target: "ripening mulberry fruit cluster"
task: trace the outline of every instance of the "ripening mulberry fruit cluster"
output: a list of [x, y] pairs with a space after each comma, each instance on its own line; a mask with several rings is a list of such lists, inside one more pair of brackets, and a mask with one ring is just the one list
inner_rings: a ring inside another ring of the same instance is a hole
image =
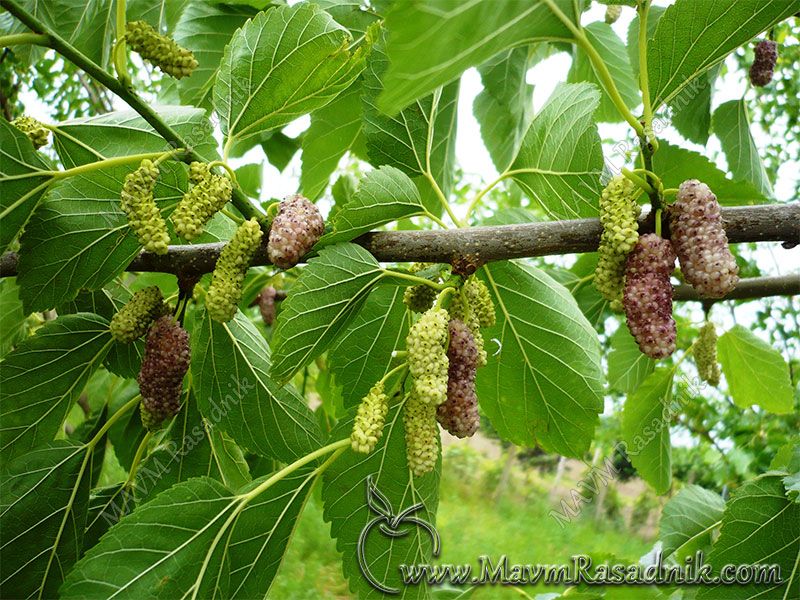
[[[413, 312], [422, 313], [430, 309], [436, 299], [437, 293], [435, 289], [428, 285], [421, 284], [409, 287], [404, 292], [403, 301], [408, 308]], [[430, 266], [425, 263], [414, 263], [410, 269], [410, 273], [416, 273]]]
[[478, 366], [484, 366], [487, 361], [487, 357], [484, 346], [484, 341], [481, 331], [481, 327], [492, 327], [496, 321], [495, 308], [488, 289], [483, 282], [473, 275], [466, 280], [459, 293], [452, 299], [449, 309], [450, 317], [461, 321], [466, 324], [471, 332], [477, 348], [478, 358]]
[[778, 55], [777, 43], [770, 40], [762, 40], [757, 43], [754, 52], [754, 61], [749, 71], [749, 75], [752, 85], [759, 87], [766, 86], [771, 82], [776, 64]]
[[720, 368], [718, 363], [716, 347], [717, 343], [717, 336], [714, 324], [707, 320], [700, 329], [693, 353], [694, 358], [700, 379], [714, 386], [719, 385], [720, 375]]
[[607, 6], [605, 16], [605, 22], [608, 24], [613, 24], [618, 20], [621, 15], [622, 10], [622, 6], [618, 4], [611, 4]]
[[623, 302], [629, 329], [643, 353], [654, 359], [666, 358], [676, 349], [676, 324], [672, 317], [672, 287], [670, 280], [676, 257], [670, 242], [654, 234], [647, 234], [640, 237], [632, 252], [628, 257]]
[[184, 195], [171, 216], [177, 234], [186, 240], [191, 241], [201, 234], [207, 222], [230, 201], [232, 193], [232, 183], [228, 177], [214, 174], [202, 163], [191, 163], [190, 168], [190, 181], [194, 183]]
[[162, 422], [178, 413], [181, 406], [182, 383], [190, 363], [190, 350], [188, 333], [168, 315], [160, 318], [154, 322], [148, 334], [145, 346], [145, 353], [137, 380], [142, 398], [140, 405], [140, 410], [143, 424], [150, 430], [157, 428]]
[[422, 476], [435, 468], [438, 455], [439, 433], [436, 417], [437, 406], [419, 397], [412, 391], [406, 400], [403, 410], [403, 418], [405, 433], [407, 460], [410, 469], [415, 476]]
[[423, 314], [411, 328], [406, 340], [409, 370], [413, 378], [413, 393], [418, 400], [428, 403], [435, 407], [445, 401], [447, 397], [448, 362], [446, 346], [448, 335], [448, 328], [449, 316], [446, 310], [439, 308], [432, 308]]
[[166, 254], [170, 240], [166, 224], [155, 202], [153, 193], [159, 174], [158, 167], [151, 161], [145, 158], [136, 170], [125, 177], [121, 194], [121, 206], [126, 214], [130, 226], [145, 249], [158, 254]]
[[260, 292], [257, 299], [260, 313], [263, 321], [265, 325], [272, 325], [276, 316], [276, 301], [277, 290], [272, 286], [266, 286]]
[[358, 408], [351, 434], [351, 445], [354, 451], [367, 454], [374, 449], [382, 434], [386, 416], [388, 411], [388, 398], [385, 393], [383, 380], [376, 383], [362, 400]]
[[35, 148], [38, 149], [48, 144], [49, 134], [49, 130], [40, 121], [28, 116], [22, 116], [13, 120], [10, 124], [26, 135], [30, 140]]
[[148, 23], [144, 21], [127, 22], [125, 38], [131, 49], [138, 53], [141, 57], [159, 68], [165, 73], [177, 79], [191, 75], [198, 63], [192, 52], [180, 46], [170, 37], [160, 34]]
[[267, 250], [270, 261], [276, 266], [283, 269], [288, 269], [296, 265], [300, 260], [314, 245], [324, 233], [324, 222], [318, 208], [306, 198], [298, 194], [288, 197], [280, 203], [278, 212], [273, 221], [270, 229]]
[[641, 209], [636, 201], [637, 188], [634, 183], [624, 176], [619, 176], [613, 178], [603, 191], [600, 200], [600, 219], [603, 230], [598, 251], [598, 261], [595, 271], [594, 284], [600, 294], [611, 303], [612, 310], [622, 310], [622, 294], [624, 285], [626, 261], [628, 255], [638, 240], [638, 224], [637, 220]]
[[113, 316], [110, 325], [110, 332], [116, 341], [124, 343], [130, 343], [142, 337], [147, 331], [153, 321], [169, 312], [168, 306], [164, 302], [160, 289], [156, 286], [150, 286], [134, 293], [133, 297]]
[[212, 275], [212, 280], [206, 298], [206, 307], [211, 317], [218, 322], [226, 322], [234, 317], [242, 292], [242, 285], [249, 265], [261, 242], [262, 234], [260, 226], [254, 218], [239, 225], [231, 240], [223, 248]]
[[478, 349], [471, 331], [462, 321], [453, 318], [449, 323], [449, 344], [447, 354], [449, 360], [447, 394], [447, 400], [437, 408], [437, 420], [448, 432], [457, 437], [462, 438], [471, 436], [477, 431], [480, 421], [478, 409], [478, 401], [475, 388], [475, 377], [478, 364]]
[[730, 251], [720, 212], [720, 206], [715, 196], [707, 185], [695, 180], [687, 180], [681, 184], [675, 203], [669, 207], [669, 214], [672, 244], [678, 257], [684, 278], [695, 288], [700, 296], [706, 298], [721, 298], [733, 290], [738, 281], [738, 268], [734, 257]]

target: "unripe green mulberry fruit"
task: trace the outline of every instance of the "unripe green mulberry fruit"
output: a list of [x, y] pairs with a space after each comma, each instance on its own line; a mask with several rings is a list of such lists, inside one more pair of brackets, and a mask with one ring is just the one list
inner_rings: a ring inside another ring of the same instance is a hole
[[618, 4], [614, 5], [608, 5], [606, 9], [605, 18], [605, 22], [608, 24], [612, 24], [616, 22], [621, 15], [622, 10], [622, 6]]
[[196, 161], [194, 161], [189, 165], [188, 176], [189, 182], [196, 185], [202, 182], [211, 176], [211, 169], [208, 163]]
[[416, 396], [412, 390], [405, 403], [403, 411], [407, 459], [410, 470], [416, 476], [421, 476], [435, 469], [438, 454], [439, 440], [439, 432], [436, 420], [436, 406]]
[[219, 322], [227, 322], [235, 315], [242, 293], [242, 285], [249, 265], [261, 242], [262, 233], [258, 222], [253, 218], [239, 226], [228, 244], [223, 248], [212, 275], [212, 280], [206, 298], [206, 306], [211, 317]]
[[621, 311], [621, 305], [627, 256], [635, 245], [639, 237], [637, 219], [641, 210], [636, 201], [638, 189], [627, 177], [619, 176], [613, 178], [603, 191], [600, 200], [600, 219], [603, 230], [598, 251], [598, 261], [595, 271], [594, 284], [599, 293], [612, 304], [612, 309]]
[[477, 431], [480, 421], [478, 409], [478, 401], [475, 388], [475, 377], [478, 364], [478, 349], [470, 329], [460, 320], [454, 319], [449, 322], [449, 345], [447, 353], [449, 361], [447, 395], [447, 401], [437, 407], [437, 420], [448, 432], [457, 437], [462, 438], [471, 436]]
[[134, 293], [133, 297], [113, 316], [110, 325], [110, 330], [113, 337], [117, 342], [128, 343], [133, 342], [144, 335], [154, 320], [168, 313], [169, 309], [164, 302], [160, 289], [156, 286], [150, 286]]
[[[422, 313], [430, 309], [436, 299], [437, 293], [435, 289], [427, 285], [421, 284], [406, 288], [404, 292], [403, 300], [407, 307], [414, 312]], [[414, 263], [410, 269], [410, 273], [416, 273], [430, 266], [425, 263]]]
[[730, 251], [720, 212], [720, 206], [717, 199], [708, 186], [696, 180], [687, 180], [681, 184], [675, 203], [668, 208], [672, 244], [678, 257], [683, 276], [703, 298], [721, 298], [731, 292], [739, 281], [738, 268], [735, 258]]
[[706, 321], [699, 332], [697, 341], [695, 345], [693, 353], [699, 376], [704, 381], [714, 386], [719, 385], [720, 375], [720, 368], [717, 359], [717, 336], [714, 324], [709, 321]]
[[164, 420], [173, 416], [179, 412], [181, 405], [182, 383], [190, 363], [190, 349], [188, 333], [169, 316], [163, 316], [153, 323], [148, 334], [145, 346], [145, 353], [137, 380], [142, 398], [140, 409], [143, 424], [150, 430], [157, 428]]
[[774, 70], [778, 56], [777, 43], [770, 40], [760, 40], [756, 46], [754, 52], [754, 61], [749, 71], [749, 75], [752, 85], [759, 87], [766, 86], [772, 81]]
[[159, 68], [165, 73], [177, 79], [191, 75], [198, 64], [192, 52], [180, 46], [170, 37], [160, 34], [148, 23], [144, 21], [127, 22], [126, 29], [126, 40], [130, 47], [143, 58]]
[[669, 279], [674, 268], [675, 254], [669, 241], [651, 233], [641, 236], [627, 260], [623, 301], [628, 327], [643, 353], [654, 359], [664, 358], [672, 354], [676, 347], [676, 324], [672, 317], [672, 297], [673, 289]]
[[382, 434], [386, 416], [388, 411], [388, 398], [385, 393], [383, 381], [378, 381], [370, 390], [359, 405], [351, 435], [351, 445], [354, 451], [367, 454], [374, 449]]
[[428, 285], [421, 284], [409, 287], [404, 292], [403, 301], [408, 307], [411, 310], [418, 313], [423, 313], [431, 308], [437, 296], [436, 290]]
[[196, 182], [184, 195], [171, 216], [177, 234], [185, 240], [191, 241], [201, 234], [207, 222], [230, 201], [232, 193], [232, 183], [228, 177], [209, 173], [206, 177]]
[[9, 123], [27, 135], [35, 148], [38, 149], [48, 144], [49, 134], [49, 130], [40, 121], [28, 116], [23, 116], [15, 119]]
[[408, 356], [409, 369], [413, 379], [413, 390], [415, 397], [434, 406], [446, 401], [447, 393], [448, 361], [446, 348], [448, 336], [448, 328], [449, 316], [446, 310], [439, 308], [432, 308], [421, 315], [417, 322], [411, 327], [406, 341]]
[[297, 194], [289, 197], [280, 203], [278, 213], [275, 217], [270, 228], [267, 251], [270, 261], [276, 266], [283, 269], [288, 269], [296, 265], [300, 260], [314, 245], [324, 233], [324, 222], [318, 208], [302, 195]]
[[479, 279], [473, 275], [466, 280], [463, 286], [463, 293], [472, 310], [475, 314], [478, 320], [480, 327], [490, 327], [495, 325], [496, 321], [495, 308], [489, 291], [485, 284]]
[[271, 286], [267, 286], [259, 292], [258, 301], [259, 310], [265, 325], [272, 325], [276, 315], [276, 301], [277, 290]]
[[155, 202], [153, 193], [159, 173], [158, 167], [151, 160], [145, 159], [136, 170], [125, 177], [121, 194], [121, 206], [126, 214], [130, 226], [145, 249], [158, 254], [166, 254], [170, 240], [166, 224]]

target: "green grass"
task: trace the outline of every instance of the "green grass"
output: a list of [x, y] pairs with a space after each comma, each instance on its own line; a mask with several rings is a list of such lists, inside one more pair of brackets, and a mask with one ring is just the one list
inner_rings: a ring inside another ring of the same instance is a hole
[[[485, 554], [495, 560], [505, 554], [512, 563], [569, 564], [571, 555], [579, 553], [597, 556], [613, 556], [621, 560], [634, 562], [651, 548], [651, 542], [629, 530], [619, 520], [597, 520], [590, 509], [563, 527], [548, 514], [559, 503], [549, 498], [546, 486], [533, 484], [515, 477], [498, 500], [492, 497], [500, 467], [490, 461], [456, 452], [447, 456], [441, 488], [437, 527], [442, 539], [441, 563], [470, 563], [475, 570], [478, 556]], [[352, 597], [342, 574], [340, 557], [330, 536], [330, 527], [323, 521], [320, 498], [315, 494], [307, 504], [270, 593], [270, 598], [283, 600], [340, 599]], [[519, 592], [498, 586], [485, 586], [475, 591], [474, 599], [520, 598]], [[524, 589], [531, 596], [556, 589], [538, 586]]]

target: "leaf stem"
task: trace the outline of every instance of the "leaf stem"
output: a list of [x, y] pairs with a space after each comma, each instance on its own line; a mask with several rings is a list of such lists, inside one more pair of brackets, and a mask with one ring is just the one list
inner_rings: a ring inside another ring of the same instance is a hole
[[[125, 404], [110, 417], [94, 437], [86, 444], [88, 448], [93, 449], [100, 441], [111, 427], [126, 413], [137, 405], [141, 399], [141, 394], [138, 394]], [[113, 342], [113, 340], [106, 345], [110, 346]]]
[[32, 45], [47, 46], [49, 42], [49, 36], [45, 34], [29, 33], [19, 33], [2, 36], [0, 36], [0, 48], [5, 48], [17, 45], [23, 45], [28, 44]]
[[388, 269], [383, 270], [385, 276], [398, 278], [413, 282], [420, 285], [426, 285], [438, 291], [443, 290], [450, 286], [444, 283], [437, 283], [421, 277]]
[[152, 436], [152, 432], [148, 431], [140, 443], [134, 456], [129, 472], [128, 476], [122, 487], [125, 488], [131, 484], [135, 478], [135, 476], [142, 458]]
[[640, 71], [639, 75], [640, 87], [642, 93], [643, 105], [644, 134], [648, 141], [653, 144], [653, 151], [657, 151], [658, 147], [658, 143], [652, 129], [653, 113], [649, 87], [648, 65], [647, 58], [647, 22], [651, 0], [639, 0], [637, 7], [639, 15], [638, 50]]
[[239, 225], [244, 224], [245, 220], [224, 208], [220, 210], [220, 212]]
[[454, 213], [448, 202], [446, 197], [431, 173], [426, 171], [424, 175], [429, 182], [436, 195], [445, 211], [453, 222], [458, 227], [462, 227], [464, 226]]
[[465, 217], [465, 221], [469, 223], [469, 219], [486, 194], [499, 184], [501, 181], [510, 176], [512, 172], [507, 169], [496, 178], [496, 179], [491, 182], [476, 195], [468, 206]]
[[[273, 475], [250, 491], [240, 496], [245, 504], [262, 493], [274, 484], [300, 468], [322, 456], [338, 450], [344, 450], [351, 445], [349, 437], [329, 444], [303, 457], [288, 465]], [[337, 457], [341, 453], [336, 453]]]
[[651, 194], [655, 192], [654, 188], [645, 180], [636, 175], [632, 172], [625, 168], [622, 168], [621, 171], [624, 176], [628, 179], [634, 183], [643, 190], [649, 194]]
[[610, 98], [622, 117], [627, 121], [640, 137], [645, 136], [643, 126], [630, 111], [620, 94], [605, 62], [586, 36], [581, 27], [570, 20], [552, 0], [542, 0], [559, 20], [568, 28], [573, 35], [576, 43], [585, 51]]
[[441, 219], [426, 209], [423, 215], [424, 216], [444, 229], [449, 229], [448, 225]]
[[127, 68], [127, 60], [126, 41], [125, 37], [126, 31], [126, 0], [116, 0], [116, 20], [115, 24], [116, 32], [116, 40], [113, 47], [112, 52], [115, 71], [120, 84], [127, 88], [132, 88], [132, 81]]
[[[37, 33], [47, 33], [49, 47], [53, 49], [123, 100], [146, 121], [170, 144], [176, 148], [184, 148], [182, 160], [187, 163], [195, 161], [205, 162], [204, 158], [196, 152], [184, 138], [162, 119], [154, 109], [132, 89], [126, 87], [113, 76], [56, 33], [48, 30], [45, 23], [21, 6], [17, 0], [0, 0], [0, 7], [4, 8], [21, 22]], [[232, 200], [237, 209], [247, 218], [263, 218], [262, 214], [239, 188], [235, 188]]]
[[145, 153], [110, 158], [99, 161], [88, 163], [62, 171], [51, 172], [54, 179], [62, 179], [79, 175], [101, 169], [114, 167], [131, 163], [138, 163], [146, 159], [153, 159], [157, 161], [168, 157], [183, 150], [178, 149], [165, 152]]
[[662, 229], [661, 225], [662, 219], [662, 209], [658, 208], [655, 212], [655, 234], [659, 237], [661, 237]]

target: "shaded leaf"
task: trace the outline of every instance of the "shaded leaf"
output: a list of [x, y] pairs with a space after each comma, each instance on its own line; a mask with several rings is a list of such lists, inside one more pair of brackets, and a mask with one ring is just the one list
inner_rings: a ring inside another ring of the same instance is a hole
[[772, 187], [760, 157], [758, 149], [753, 139], [750, 129], [750, 121], [744, 100], [733, 100], [719, 106], [714, 113], [713, 124], [714, 132], [719, 139], [728, 164], [728, 169], [734, 178], [749, 181], [767, 198], [773, 195]]
[[[393, 115], [417, 99], [429, 94], [438, 87], [456, 79], [468, 68], [483, 63], [502, 51], [541, 39], [571, 38], [571, 33], [543, 2], [497, 2], [493, 0], [476, 0], [467, 4], [451, 0], [429, 0], [425, 2], [395, 2], [386, 16], [386, 26], [390, 34], [387, 52], [391, 65], [385, 77], [386, 89], [380, 99], [380, 107]], [[577, 21], [572, 2], [568, 0], [556, 0], [555, 4], [573, 21]]]
[[642, 479], [651, 485], [659, 495], [668, 491], [672, 481], [670, 432], [669, 430], [672, 407], [672, 387], [675, 369], [658, 368], [647, 377], [635, 391], [627, 397], [622, 417], [622, 430], [626, 445], [626, 453]]
[[696, 77], [725, 58], [728, 54], [780, 21], [800, 10], [800, 0], [720, 0], [704, 2], [696, 2], [692, 0], [678, 0], [668, 7], [659, 21], [653, 39], [649, 41], [647, 50], [649, 85], [654, 111], [664, 103], [670, 103], [673, 98]]
[[241, 446], [259, 454], [290, 462], [319, 447], [321, 435], [317, 422], [303, 400], [290, 385], [281, 386], [268, 375], [270, 368], [270, 352], [267, 343], [249, 319], [238, 313], [229, 323], [221, 324], [211, 319], [205, 310], [195, 315], [194, 326], [191, 337], [192, 351], [191, 376], [199, 408], [205, 418], [230, 436]]
[[679, 147], [662, 140], [659, 144], [659, 150], [653, 157], [654, 170], [661, 178], [665, 188], [678, 188], [682, 182], [688, 179], [698, 179], [708, 185], [716, 195], [721, 205], [742, 205], [763, 203], [767, 200], [756, 188], [751, 182], [739, 180], [732, 181], [710, 161], [704, 156], [696, 152]]
[[225, 50], [214, 88], [214, 104], [223, 133], [231, 144], [234, 139], [242, 140], [281, 126], [328, 103], [352, 83], [364, 67], [364, 48], [350, 50], [351, 37], [348, 31], [336, 23], [331, 16], [313, 4], [299, 4], [293, 7], [281, 6], [258, 14], [235, 33]]
[[758, 598], [795, 598], [800, 596], [800, 572], [796, 569], [800, 555], [800, 504], [793, 503], [786, 497], [780, 475], [768, 474], [743, 484], [735, 493], [725, 507], [720, 535], [713, 547], [707, 561], [714, 566], [716, 575], [724, 565], [779, 565], [782, 583], [756, 583], [732, 585], [713, 585], [702, 587], [698, 594], [698, 600], [748, 600]]
[[79, 557], [82, 548], [92, 468], [92, 452], [84, 446], [61, 440], [42, 445], [7, 464], [0, 478], [0, 527], [4, 533], [0, 553], [2, 557], [3, 571], [0, 581], [0, 595], [5, 598], [54, 597], [66, 574]]
[[362, 122], [361, 84], [356, 82], [327, 105], [312, 113], [310, 126], [304, 134], [302, 144], [302, 169], [300, 181], [300, 190], [309, 199], [316, 200], [328, 186], [329, 180], [343, 155], [354, 145], [361, 134]]
[[518, 154], [511, 166], [511, 173], [526, 195], [554, 218], [570, 218], [596, 216], [598, 212], [598, 201], [602, 188], [600, 177], [604, 165], [600, 138], [592, 117], [600, 98], [599, 92], [591, 84], [560, 84], [533, 119], [523, 141]]
[[[331, 534], [336, 540], [337, 550], [342, 553], [344, 574], [348, 578], [350, 590], [361, 598], [381, 598], [386, 597], [369, 584], [359, 568], [357, 547], [363, 528], [382, 514], [371, 508], [367, 488], [367, 478], [371, 476], [374, 486], [387, 502], [373, 506], [394, 516], [418, 503], [423, 504], [412, 516], [434, 525], [438, 501], [438, 492], [441, 464], [440, 460], [433, 471], [421, 477], [412, 477], [407, 464], [401, 402], [389, 409], [382, 436], [373, 452], [368, 455], [357, 453], [349, 448], [329, 467], [323, 476], [322, 494], [325, 520], [331, 522]], [[401, 523], [397, 528], [409, 533], [398, 537], [388, 537], [377, 523], [368, 531], [365, 539], [364, 554], [372, 574], [379, 582], [389, 587], [400, 588], [400, 598], [425, 598], [429, 588], [424, 584], [407, 586], [401, 585], [399, 565], [429, 563], [432, 557], [432, 537], [428, 531], [415, 523]], [[332, 433], [333, 440], [349, 435], [353, 422], [352, 413], [350, 417], [339, 422]], [[382, 522], [388, 526], [390, 517], [383, 516]]]
[[352, 243], [342, 243], [323, 248], [317, 257], [311, 259], [291, 289], [287, 299], [283, 301], [275, 326], [272, 342], [274, 360], [270, 373], [277, 381], [284, 382], [324, 351], [355, 316], [370, 291], [383, 276], [383, 271], [375, 259], [368, 251]]
[[[629, 109], [633, 109], [641, 103], [639, 89], [625, 49], [625, 45], [610, 26], [602, 22], [594, 22], [585, 26], [583, 30], [591, 44], [606, 64], [619, 94]], [[620, 122], [624, 120], [605, 89], [589, 57], [579, 46], [575, 46], [573, 53], [573, 63], [567, 78], [567, 82], [586, 82], [595, 84], [601, 91], [600, 102], [595, 115], [596, 121], [609, 122]]]
[[603, 406], [599, 343], [596, 334], [567, 290], [540, 270], [522, 263], [502, 262], [484, 266], [481, 272], [491, 292], [496, 308], [497, 324], [483, 331], [489, 357], [487, 365], [477, 372], [477, 391], [481, 406], [502, 438], [520, 445], [540, 445], [546, 450], [569, 456], [580, 456], [588, 449]]
[[96, 315], [83, 313], [74, 315], [66, 315], [47, 323], [33, 336], [26, 339], [0, 363], [0, 377], [3, 383], [0, 393], [0, 442], [4, 460], [23, 454], [55, 437], [90, 376], [102, 362], [112, 343], [107, 321]]
[[0, 171], [0, 252], [4, 252], [25, 225], [38, 203], [51, 179], [45, 172], [51, 169], [42, 155], [36, 151], [28, 137], [4, 119], [0, 119]]
[[176, 84], [183, 103], [207, 109], [211, 108], [215, 81], [224, 51], [237, 29], [243, 26], [257, 11], [249, 7], [238, 5], [223, 5], [207, 2], [187, 2], [186, 7], [182, 12], [172, 35], [178, 44], [192, 51], [198, 63], [191, 76], [180, 79]]
[[723, 499], [717, 494], [696, 485], [688, 485], [682, 489], [664, 505], [659, 526], [659, 539], [662, 545], [664, 559], [679, 549], [683, 551], [674, 557], [680, 564], [688, 556], [694, 556], [695, 551], [710, 547], [712, 540], [712, 531], [719, 526], [725, 506]]
[[333, 220], [333, 231], [320, 240], [320, 245], [348, 241], [381, 225], [415, 215], [424, 214], [425, 209], [422, 205], [419, 193], [412, 180], [400, 170], [389, 166], [384, 166], [370, 172], [362, 178], [352, 199], [337, 212]]
[[423, 194], [423, 202], [427, 208], [436, 214], [441, 212], [440, 202], [434, 195], [430, 184], [422, 176], [428, 171], [447, 197], [452, 184], [455, 155], [455, 137], [458, 88], [457, 81], [413, 103], [394, 117], [388, 116], [377, 105], [377, 99], [383, 87], [383, 77], [389, 64], [382, 39], [376, 43], [368, 59], [363, 81], [363, 93], [364, 133], [369, 160], [375, 166], [387, 165], [398, 168], [409, 176], [414, 177]]
[[518, 150], [533, 114], [533, 86], [526, 83], [526, 77], [529, 66], [529, 47], [524, 46], [501, 53], [478, 67], [484, 89], [474, 98], [473, 111], [480, 125], [482, 138], [496, 168], [501, 171], [510, 165]]
[[778, 351], [741, 325], [736, 325], [720, 337], [717, 343], [719, 360], [732, 398], [735, 404], [741, 408], [748, 408], [756, 404], [771, 413], [786, 414], [793, 412], [793, 394], [788, 365]]
[[374, 384], [392, 368], [392, 351], [402, 347], [408, 331], [409, 321], [403, 299], [405, 288], [393, 286], [379, 286], [370, 293], [364, 305], [349, 327], [337, 341], [327, 356], [330, 371], [335, 375], [337, 384], [341, 385], [345, 409], [356, 406]]
[[611, 350], [608, 356], [608, 377], [610, 386], [620, 392], [628, 394], [634, 393], [639, 386], [655, 369], [655, 361], [641, 352], [636, 342], [625, 325], [621, 324], [611, 338]]

